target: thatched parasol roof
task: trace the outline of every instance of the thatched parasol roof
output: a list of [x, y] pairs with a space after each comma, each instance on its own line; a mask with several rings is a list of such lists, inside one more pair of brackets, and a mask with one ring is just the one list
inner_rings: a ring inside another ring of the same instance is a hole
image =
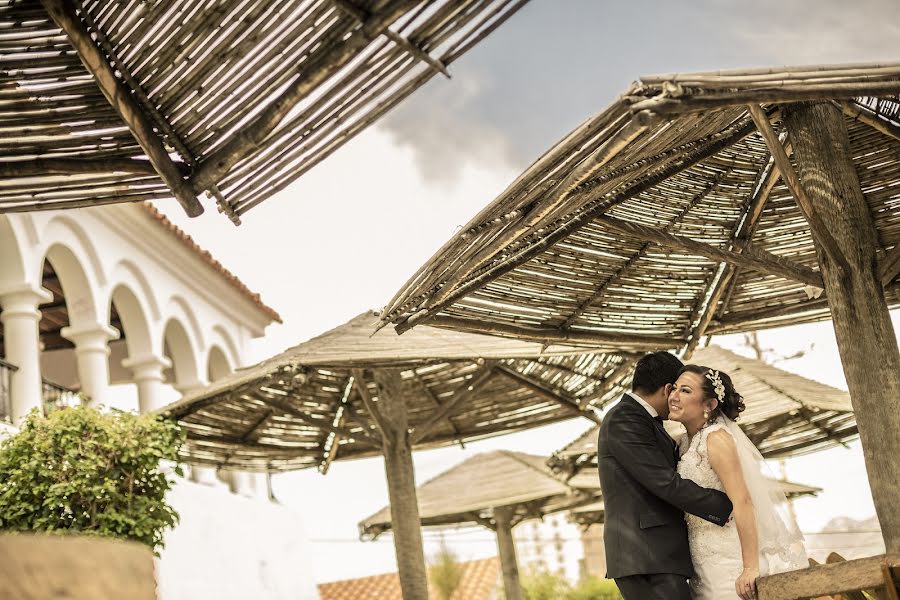
[[[900, 305], [900, 123], [900, 63], [732, 71], [642, 78], [603, 111], [585, 121], [531, 166], [438, 251], [397, 294], [383, 312], [383, 324], [394, 323], [401, 332], [419, 323], [525, 339], [602, 343], [611, 337], [637, 344], [668, 335], [671, 347], [695, 345], [704, 334], [735, 332], [825, 319], [829, 312], [806, 212], [824, 241], [831, 240], [800, 189], [796, 202], [773, 159], [761, 131], [777, 144], [784, 144], [781, 104], [810, 100], [834, 102], [844, 113], [855, 168], [877, 233], [879, 273], [890, 306]], [[789, 162], [790, 144], [778, 155], [782, 165]]]
[[[744, 396], [746, 407], [737, 422], [767, 458], [808, 453], [842, 444], [858, 435], [855, 418], [848, 393], [838, 389], [778, 368], [759, 360], [742, 356], [720, 347], [713, 345], [696, 351], [690, 362], [722, 370], [731, 376], [736, 390]], [[551, 460], [552, 468], [575, 475], [582, 467], [596, 464], [598, 430], [595, 426], [555, 453]], [[679, 423], [667, 421], [666, 427], [674, 437], [685, 432]], [[630, 374], [624, 376], [617, 388], [628, 386]]]
[[[541, 518], [543, 515], [595, 502], [594, 492], [585, 493], [568, 484], [548, 468], [546, 457], [501, 450], [476, 455], [417, 487], [421, 525], [427, 526], [456, 525], [460, 526], [483, 525], [490, 527], [494, 509], [504, 507], [512, 508], [512, 526], [528, 518]], [[372, 539], [391, 528], [391, 514], [389, 505], [359, 523], [361, 537]]]
[[0, 56], [6, 76], [0, 95], [0, 110], [6, 137], [17, 143], [0, 145], [0, 212], [61, 208], [176, 197], [192, 216], [202, 211], [196, 196], [208, 192], [233, 220], [291, 183], [447, 67], [519, 10], [529, 0], [310, 0], [263, 0], [250, 3], [227, 0], [205, 4], [188, 0], [107, 2], [99, 0], [0, 0]]
[[377, 405], [378, 391], [370, 376], [375, 369], [402, 367], [411, 428], [428, 434], [410, 436], [416, 448], [452, 444], [512, 432], [581, 415], [597, 419], [590, 407], [611, 392], [609, 383], [634, 361], [633, 355], [594, 353], [563, 346], [543, 347], [539, 344], [425, 327], [402, 337], [387, 329], [371, 335], [377, 317], [366, 312], [347, 323], [254, 366], [239, 371], [165, 408], [162, 413], [177, 419], [188, 433], [187, 457], [198, 464], [225, 465], [238, 469], [281, 470], [328, 466], [332, 460], [377, 455], [381, 450], [363, 392]]

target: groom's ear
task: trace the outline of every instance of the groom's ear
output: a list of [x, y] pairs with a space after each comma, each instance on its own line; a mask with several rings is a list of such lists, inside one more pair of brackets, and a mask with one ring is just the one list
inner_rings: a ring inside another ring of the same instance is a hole
[[667, 399], [669, 396], [674, 388], [674, 384], [670, 383], [669, 383], [665, 385], [665, 395]]

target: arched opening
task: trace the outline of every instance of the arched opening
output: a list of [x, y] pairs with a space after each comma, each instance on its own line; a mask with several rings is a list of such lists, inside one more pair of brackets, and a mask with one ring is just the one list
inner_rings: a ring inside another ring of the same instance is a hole
[[171, 362], [171, 366], [164, 371], [164, 381], [183, 393], [189, 389], [203, 384], [197, 364], [196, 353], [184, 325], [176, 319], [170, 319], [165, 326], [163, 340], [163, 354]]
[[223, 350], [217, 346], [214, 346], [209, 353], [207, 369], [207, 381], [212, 382], [217, 381], [230, 374], [233, 370]]
[[41, 316], [38, 328], [41, 372], [43, 380], [42, 397], [45, 411], [63, 405], [72, 405], [79, 401], [75, 394], [82, 389], [74, 343], [62, 336], [63, 330], [78, 322], [91, 322], [94, 314], [94, 300], [86, 275], [79, 261], [68, 248], [59, 245], [49, 248], [41, 267], [41, 286], [52, 294], [52, 300], [40, 306]]

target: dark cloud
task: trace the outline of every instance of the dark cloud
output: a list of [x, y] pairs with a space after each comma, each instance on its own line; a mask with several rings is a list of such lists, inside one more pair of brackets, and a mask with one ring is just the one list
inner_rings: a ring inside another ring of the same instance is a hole
[[450, 182], [466, 164], [523, 168], [590, 114], [603, 109], [638, 76], [655, 73], [801, 64], [898, 60], [897, 41], [900, 37], [900, 4], [894, 0], [863, 0], [851, 3], [844, 0], [760, 0], [748, 2], [717, 0], [604, 2], [600, 0], [533, 0], [520, 13], [451, 67], [454, 80], [434, 79], [381, 123], [400, 144], [413, 148], [423, 174], [431, 180]]

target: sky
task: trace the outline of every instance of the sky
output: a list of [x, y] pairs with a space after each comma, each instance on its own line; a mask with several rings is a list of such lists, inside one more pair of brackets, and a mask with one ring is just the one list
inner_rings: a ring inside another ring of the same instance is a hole
[[[595, 0], [535, 0], [452, 67], [453, 79], [435, 78], [376, 125], [368, 129], [283, 192], [249, 212], [238, 229], [212, 207], [200, 218], [188, 220], [175, 204], [160, 208], [283, 316], [284, 325], [274, 325], [249, 349], [248, 362], [255, 362], [338, 325], [365, 310], [381, 308], [414, 271], [456, 231], [542, 153], [592, 113], [602, 110], [641, 75], [745, 67], [897, 60], [896, 40], [900, 37], [900, 2], [868, 0], [762, 0], [750, 3], [720, 0], [600, 2]], [[310, 471], [278, 475], [274, 481], [275, 494], [286, 506], [304, 515], [316, 576], [322, 582], [395, 570], [391, 537], [368, 543], [358, 542], [356, 524], [388, 503], [381, 459], [335, 463], [326, 477]], [[814, 533], [836, 515], [865, 518], [874, 514], [859, 443], [787, 461], [788, 477], [824, 489], [817, 499], [796, 502], [801, 529]], [[590, 427], [590, 422], [569, 422], [459, 447], [416, 453], [417, 480], [423, 482], [476, 453], [500, 448], [550, 454]], [[809, 350], [804, 357], [778, 366], [846, 390], [830, 322], [768, 331], [761, 334], [762, 343], [784, 356], [800, 349]], [[447, 536], [463, 559], [495, 554], [491, 535], [476, 530]], [[740, 337], [723, 336], [713, 342], [747, 353]], [[427, 551], [433, 551], [437, 534], [426, 531]]]

